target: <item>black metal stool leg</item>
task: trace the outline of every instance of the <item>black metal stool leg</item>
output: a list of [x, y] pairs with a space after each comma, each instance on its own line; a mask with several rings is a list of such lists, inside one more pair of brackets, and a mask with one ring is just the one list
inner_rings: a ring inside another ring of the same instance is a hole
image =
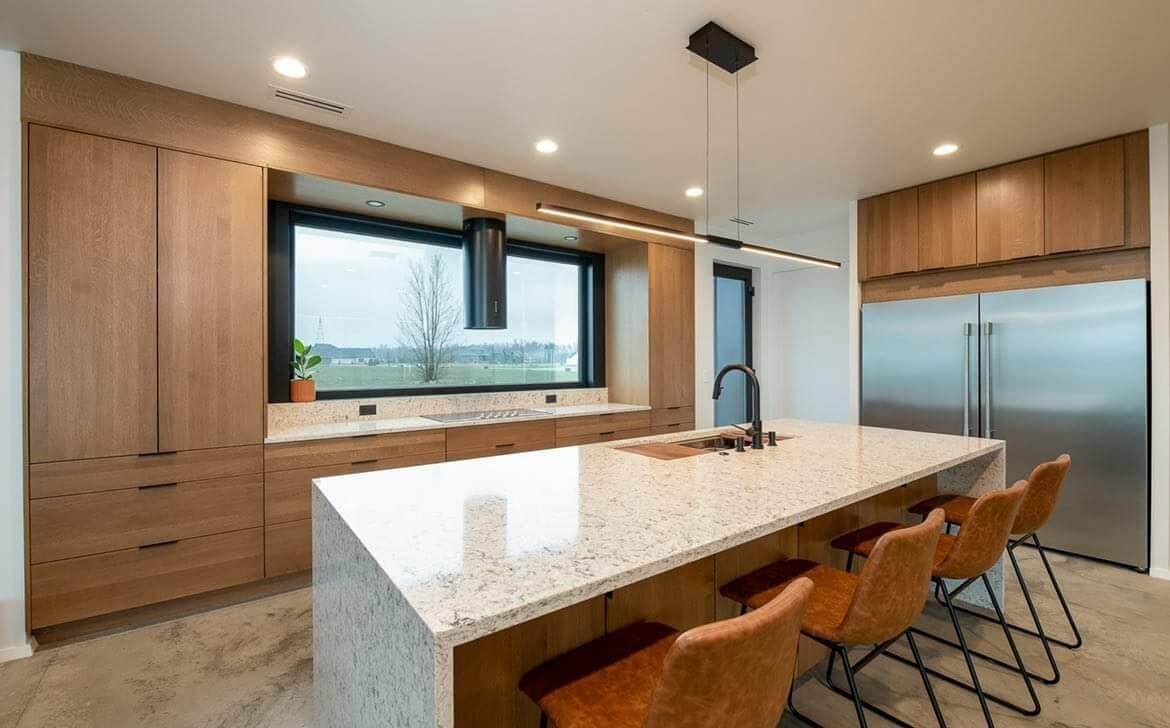
[[1083, 645], [1083, 640], [1077, 624], [1072, 614], [1069, 606], [1054, 572], [1047, 558], [1045, 549], [1041, 544], [1037, 536], [1034, 532], [1031, 536], [1034, 545], [1038, 552], [1064, 612], [1068, 623], [1074, 635], [1075, 642], [1069, 643], [1057, 639], [1049, 638], [1055, 643], [1073, 650], [1078, 649]]
[[1013, 708], [1026, 715], [1031, 716], [1038, 715], [1041, 711], [1041, 705], [1028, 672], [1025, 666], [1000, 605], [988, 577], [985, 573], [981, 578], [998, 618], [1006, 639], [1017, 664], [1017, 670], [1022, 677], [1033, 704], [1033, 709], [1022, 710], [1018, 707]]
[[846, 677], [850, 690], [858, 720], [859, 728], [867, 728], [867, 723], [864, 712], [864, 707], [857, 687], [855, 678], [852, 667], [849, 661], [847, 650], [843, 645], [839, 648]]
[[946, 723], [932, 686], [930, 678], [912, 633], [908, 630], [905, 634], [929, 699], [939, 728], [946, 728]]
[[[851, 682], [851, 687], [848, 691], [836, 685], [832, 678], [832, 669], [838, 650], [832, 648], [829, 666], [826, 676], [826, 686], [839, 695], [853, 699], [855, 703], [860, 702], [863, 708], [902, 728], [916, 728], [913, 724], [906, 722], [882, 708], [861, 698], [859, 692], [854, 691], [855, 685]], [[847, 675], [858, 673], [877, 657], [882, 654], [903, 635], [897, 637], [873, 648], [866, 656], [852, 664], [846, 663], [849, 667]], [[941, 710], [937, 709], [937, 704], [932, 688], [928, 686], [928, 695], [931, 700], [932, 706], [936, 708], [936, 719], [941, 720]], [[847, 648], [840, 647], [843, 660], [847, 655]], [[945, 728], [945, 720], [939, 726]], [[905, 636], [910, 639], [908, 631]]]
[[542, 710], [540, 718], [540, 728], [548, 728], [548, 717]]

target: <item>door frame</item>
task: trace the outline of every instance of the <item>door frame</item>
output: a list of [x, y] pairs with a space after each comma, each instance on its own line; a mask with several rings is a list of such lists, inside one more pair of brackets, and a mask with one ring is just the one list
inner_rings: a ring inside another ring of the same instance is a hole
[[[753, 300], [755, 293], [753, 282], [754, 269], [717, 262], [713, 262], [713, 278], [723, 278], [742, 281], [744, 285], [745, 299], [744, 304], [745, 318], [745, 365], [753, 368], [754, 352], [753, 337], [754, 321]], [[750, 420], [753, 415], [750, 388], [745, 386], [744, 391], [745, 404], [744, 410]], [[714, 341], [718, 334], [718, 319], [712, 310], [712, 335], [714, 349]], [[713, 309], [717, 304], [718, 300], [717, 293], [713, 289], [712, 302]]]

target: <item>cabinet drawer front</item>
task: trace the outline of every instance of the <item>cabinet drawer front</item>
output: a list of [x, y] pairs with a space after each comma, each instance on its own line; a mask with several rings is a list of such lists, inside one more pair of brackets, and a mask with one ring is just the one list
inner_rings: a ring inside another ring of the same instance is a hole
[[650, 427], [637, 428], [610, 432], [587, 434], [570, 437], [558, 437], [557, 442], [558, 447], [574, 446], [608, 442], [626, 439], [649, 436], [652, 432]]
[[448, 451], [446, 455], [446, 461], [454, 461], [508, 454], [512, 453], [527, 452], [551, 448], [555, 446], [555, 440], [550, 440], [546, 442], [501, 444], [491, 447], [474, 448], [456, 451]]
[[651, 425], [656, 427], [692, 422], [694, 422], [694, 406], [681, 406], [679, 407], [657, 408], [652, 411], [651, 416]]
[[564, 418], [556, 420], [556, 435], [559, 441], [563, 438], [574, 438], [586, 435], [607, 433], [611, 433], [623, 430], [646, 428], [650, 426], [650, 411], [637, 411]]
[[30, 572], [31, 620], [34, 629], [237, 585], [262, 578], [264, 565], [263, 528], [189, 539], [154, 547], [131, 549], [31, 566]]
[[30, 466], [30, 495], [32, 499], [87, 493], [92, 493], [157, 484], [174, 483], [260, 473], [264, 472], [261, 446], [250, 446], [88, 460], [34, 464]]
[[312, 568], [312, 519], [306, 519], [265, 527], [265, 577], [271, 577], [308, 570]]
[[263, 523], [263, 474], [236, 477], [41, 499], [30, 502], [30, 532], [31, 560], [34, 564], [255, 527]]
[[445, 454], [441, 451], [405, 457], [292, 470], [269, 473], [265, 475], [264, 509], [264, 523], [272, 524], [311, 518], [311, 481], [316, 478], [442, 462]]
[[[447, 437], [447, 452], [488, 449], [500, 446], [513, 446], [518, 447], [536, 445], [550, 448], [556, 441], [556, 425], [554, 420], [542, 420], [533, 422], [523, 422], [492, 425], [480, 425], [449, 429]], [[533, 447], [527, 449], [539, 449]]]
[[346, 464], [354, 462], [419, 455], [425, 453], [444, 452], [447, 438], [443, 429], [359, 436], [300, 442], [268, 445], [264, 447], [264, 472], [291, 470], [301, 468]]
[[662, 435], [690, 431], [694, 429], [694, 422], [683, 422], [672, 424], [655, 426], [651, 428], [651, 435]]

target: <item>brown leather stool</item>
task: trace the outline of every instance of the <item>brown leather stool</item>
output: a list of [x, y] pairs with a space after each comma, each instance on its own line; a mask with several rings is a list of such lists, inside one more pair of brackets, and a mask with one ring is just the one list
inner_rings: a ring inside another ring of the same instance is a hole
[[781, 718], [792, 679], [801, 620], [814, 585], [803, 578], [752, 614], [694, 628], [682, 634], [663, 624], [642, 623], [623, 628], [543, 664], [523, 676], [518, 686], [542, 709], [541, 728], [551, 719], [557, 728], [714, 728], [731, 725], [749, 728], [774, 728]]
[[[1052, 673], [1051, 677], [1031, 673], [1033, 678], [1050, 685], [1059, 683], [1061, 675], [1050, 644], [1055, 644], [1073, 650], [1080, 648], [1083, 642], [1079, 629], [1036, 532], [1047, 523], [1056, 507], [1061, 488], [1071, 464], [1071, 458], [1066, 453], [1055, 460], [1042, 463], [1033, 469], [1027, 480], [1028, 489], [1012, 529], [1012, 538], [1008, 543], [1007, 552], [1036, 629], [1009, 623], [1010, 629], [1041, 639]], [[1071, 643], [1046, 635], [1028, 586], [1014, 553], [1016, 547], [1028, 541], [1036, 548], [1074, 636]], [[939, 495], [916, 504], [909, 509], [911, 513], [925, 515], [935, 508], [943, 508], [949, 525], [962, 526], [974, 501], [971, 497], [954, 495]], [[973, 651], [976, 656], [1002, 666], [1011, 667], [997, 658]], [[962, 608], [958, 610], [992, 622], [989, 616]]]
[[[804, 559], [788, 559], [773, 563], [724, 585], [720, 591], [726, 597], [742, 605], [745, 610], [761, 608], [796, 579], [811, 578], [815, 588], [801, 624], [802, 633], [831, 649], [830, 673], [836, 656], [841, 656], [849, 686], [848, 693], [833, 686], [837, 692], [852, 698], [860, 727], [866, 728], [865, 708], [899, 725], [910, 725], [885, 711], [862, 700], [855, 681], [854, 673], [904, 635], [908, 640], [939, 726], [946, 725], [912, 635], [908, 630], [920, 614], [929, 595], [930, 578], [944, 517], [941, 510], [930, 514], [922, 524], [898, 530], [878, 539], [860, 576]], [[855, 665], [849, 663], [848, 648], [859, 645], [878, 645], [872, 654]], [[806, 723], [816, 725], [796, 710], [790, 692], [789, 711]]]
[[[1005, 621], [987, 573], [1001, 558], [1027, 490], [1027, 481], [1020, 481], [1009, 489], [986, 493], [973, 502], [967, 515], [966, 524], [956, 536], [943, 535], [937, 543], [932, 578], [941, 591], [959, 641], [954, 643], [915, 628], [910, 631], [962, 649], [972, 681], [970, 685], [945, 674], [928, 669], [929, 673], [952, 684], [976, 692], [988, 726], [994, 725], [988, 704], [988, 699], [1027, 715], [1039, 715], [1040, 704], [1028, 673]], [[982, 581], [1016, 661], [1012, 668], [1021, 674], [1033, 703], [1032, 708], [1024, 708], [983, 690], [952, 600], [976, 581]], [[919, 526], [908, 526], [896, 523], [879, 522], [839, 536], [831, 542], [832, 546], [849, 552], [851, 566], [854, 555], [872, 558], [881, 539]], [[958, 587], [949, 590], [944, 580], [962, 581]], [[909, 660], [888, 652], [889, 657], [911, 664]], [[941, 511], [937, 509], [931, 512], [931, 519]]]

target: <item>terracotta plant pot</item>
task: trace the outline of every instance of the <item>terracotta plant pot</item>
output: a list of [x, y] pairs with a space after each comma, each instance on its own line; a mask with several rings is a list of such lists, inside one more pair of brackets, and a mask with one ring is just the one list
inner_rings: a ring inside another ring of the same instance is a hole
[[311, 402], [315, 401], [315, 381], [311, 379], [306, 380], [294, 379], [290, 381], [290, 400], [295, 403]]

